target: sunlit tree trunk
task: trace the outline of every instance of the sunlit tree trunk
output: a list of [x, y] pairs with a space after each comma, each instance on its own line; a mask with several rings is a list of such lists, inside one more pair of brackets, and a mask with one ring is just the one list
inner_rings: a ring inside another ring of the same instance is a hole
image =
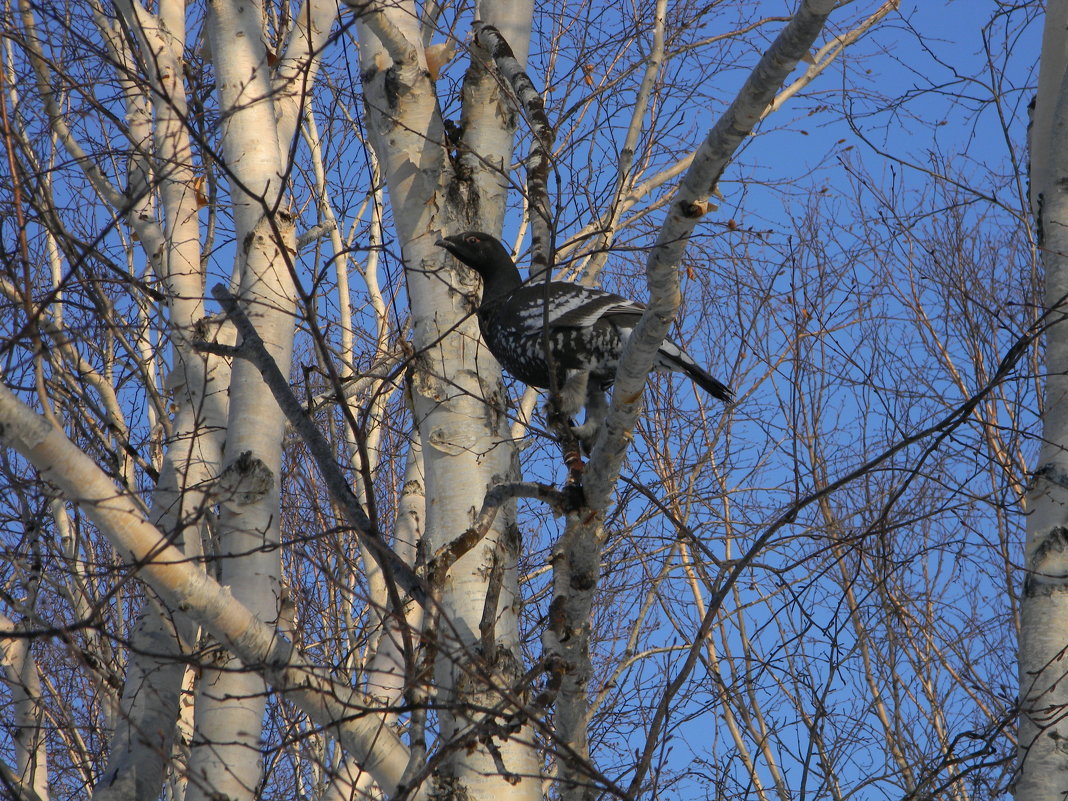
[[[734, 100], [701, 144], [679, 186], [646, 264], [649, 305], [624, 349], [617, 372], [610, 415], [598, 434], [584, 481], [587, 507], [569, 515], [566, 530], [554, 550], [554, 607], [557, 611], [541, 637], [558, 692], [555, 721], [557, 737], [580, 759], [560, 761], [561, 797], [568, 801], [590, 799], [595, 795], [587, 769], [588, 741], [591, 618], [601, 565], [601, 549], [605, 543], [604, 518], [642, 407], [643, 390], [652, 370], [653, 355], [666, 336], [681, 301], [679, 268], [692, 231], [710, 207], [709, 200], [730, 160], [773, 101], [790, 72], [809, 52], [836, 3], [832, 0], [803, 0], [793, 18], [763, 55]], [[659, 742], [667, 718], [666, 705], [661, 703], [647, 725], [648, 743], [629, 789], [639, 794], [653, 760], [653, 743]], [[695, 648], [667, 688], [666, 697], [677, 692], [698, 659]], [[703, 640], [712, 621], [707, 617], [696, 639]]]
[[[263, 10], [258, 2], [221, 0], [210, 5], [207, 26], [216, 72], [222, 123], [221, 138], [233, 200], [239, 281], [237, 294], [284, 377], [289, 374], [293, 342], [295, 304], [291, 260], [296, 251], [293, 223], [280, 207], [284, 193], [284, 143], [280, 142], [262, 27]], [[239, 359], [232, 371], [221, 508], [216, 545], [219, 577], [237, 599], [270, 624], [276, 621], [281, 597], [279, 542], [279, 500], [284, 418], [254, 365]], [[201, 678], [195, 713], [196, 728], [190, 759], [190, 786], [186, 797], [195, 801], [223, 796], [236, 800], [253, 798], [261, 777], [260, 736], [266, 700], [266, 686], [261, 675], [243, 668], [238, 658], [221, 651]]]
[[[181, 608], [235, 654], [246, 665], [256, 665], [276, 690], [287, 696], [318, 725], [333, 732], [386, 792], [394, 792], [400, 783], [408, 752], [393, 731], [381, 725], [378, 715], [352, 714], [354, 708], [367, 712], [370, 700], [330, 677], [328, 672], [310, 662], [245, 605], [234, 599], [233, 594], [187, 558], [147, 518], [138, 499], [117, 489], [115, 482], [46, 419], [30, 410], [9, 390], [0, 383], [0, 435], [5, 446], [13, 448], [68, 497], [84, 504], [90, 519], [120, 555], [139, 564], [145, 581], [163, 596], [172, 607]], [[250, 491], [267, 486], [261, 469], [242, 485]]]
[[1042, 445], [1029, 496], [1030, 505], [1024, 559], [1019, 657], [1020, 697], [1019, 772], [1016, 787], [1018, 801], [1033, 801], [1063, 797], [1068, 790], [1068, 764], [1063, 745], [1068, 739], [1068, 685], [1062, 680], [1068, 667], [1068, 426], [1068, 192], [1068, 2], [1053, 0], [1047, 4], [1039, 83], [1031, 135], [1031, 197], [1045, 271], [1046, 337], [1046, 363]]
[[[218, 472], [230, 369], [219, 359], [193, 351], [194, 327], [204, 316], [204, 280], [201, 259], [197, 198], [183, 74], [185, 39], [185, 3], [162, 2], [154, 15], [136, 3], [119, 4], [126, 30], [132, 33], [145, 62], [139, 66], [148, 79], [152, 118], [141, 107], [140, 87], [132, 82], [127, 97], [131, 129], [142, 141], [132, 160], [128, 184], [135, 211], [146, 223], [153, 219], [153, 198], [159, 196], [162, 221], [161, 240], [149, 240], [145, 246], [158, 248], [148, 256], [155, 260], [171, 299], [169, 306], [171, 370], [166, 382], [174, 412], [170, 438], [165, 444], [161, 474], [152, 499], [155, 523], [192, 557], [199, 556], [208, 512], [207, 488]], [[123, 695], [122, 714], [113, 737], [110, 762], [93, 796], [97, 799], [145, 797], [158, 793], [172, 745], [180, 689], [187, 666], [181, 652], [187, 653], [196, 630], [189, 619], [150, 596], [135, 629]], [[133, 55], [117, 30], [111, 40], [134, 74]]]
[[[192, 352], [193, 325], [203, 317], [203, 288], [196, 198], [182, 75], [185, 21], [183, 3], [163, 2], [155, 16], [136, 4], [119, 3], [125, 26], [147, 63], [137, 65], [121, 29], [98, 17], [99, 29], [119, 70], [132, 149], [125, 194], [119, 194], [84, 156], [79, 142], [54, 111], [53, 119], [65, 148], [78, 161], [103, 196], [125, 212], [151, 264], [170, 294], [169, 339], [172, 356], [167, 385], [175, 413], [152, 503], [157, 522], [179, 544], [189, 546], [191, 555], [198, 554], [206, 505], [204, 489], [217, 471], [220, 424], [225, 416], [225, 396], [218, 388], [227, 381], [227, 370], [215, 360]], [[179, 653], [194, 633], [189, 621], [149, 599], [134, 630], [130, 661], [108, 765], [97, 787], [97, 798], [153, 795], [159, 790], [164, 764], [170, 755], [179, 686], [187, 666]], [[25, 7], [22, 17], [29, 41], [35, 41], [33, 13]], [[42, 87], [49, 79], [49, 68], [43, 59], [33, 62]], [[162, 226], [156, 223], [155, 197], [160, 198]], [[139, 69], [147, 76], [147, 90], [135, 78]]]
[[[468, 295], [475, 287], [434, 244], [439, 237], [463, 230], [501, 230], [515, 118], [495, 79], [475, 52], [463, 86], [464, 155], [460, 159], [466, 169], [455, 169], [448, 158], [445, 134], [424, 44], [433, 32], [421, 30], [414, 2], [358, 4], [361, 65], [373, 144], [392, 204], [394, 222], [404, 257], [413, 324], [413, 344], [418, 354], [412, 389], [416, 422], [422, 443], [426, 488], [426, 544], [430, 554], [446, 545], [471, 525], [488, 487], [506, 477], [511, 469], [511, 449], [501, 443], [506, 440], [499, 369], [480, 344]], [[534, 798], [540, 795], [539, 764], [528, 728], [521, 724], [485, 748], [483, 738], [514, 711], [506, 694], [485, 690], [468, 680], [476, 663], [487, 665], [499, 684], [513, 692], [523, 664], [518, 650], [516, 557], [518, 545], [507, 514], [502, 514], [485, 539], [452, 566], [441, 587], [441, 626], [436, 627], [438, 657], [435, 672], [442, 742], [466, 742], [466, 747], [449, 748], [435, 779], [442, 791], [460, 797]], [[479, 17], [498, 24], [511, 35], [518, 55], [525, 60], [530, 34], [531, 4], [481, 3]], [[479, 633], [494, 560], [502, 560], [503, 585], [490, 638]]]
[[[6, 685], [12, 697], [13, 707], [10, 720], [15, 748], [14, 770], [9, 772], [6, 764], [0, 762], [0, 785], [18, 792], [35, 793], [35, 801], [48, 801], [50, 796], [48, 788], [48, 762], [45, 744], [44, 713], [39, 672], [29, 655], [29, 639], [0, 633], [0, 684]], [[17, 631], [13, 621], [0, 613], [0, 630], [13, 634]]]

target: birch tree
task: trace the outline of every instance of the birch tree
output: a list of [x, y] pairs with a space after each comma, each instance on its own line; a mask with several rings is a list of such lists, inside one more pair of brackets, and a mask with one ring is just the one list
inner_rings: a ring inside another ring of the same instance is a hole
[[1031, 171], [1030, 207], [1035, 219], [1045, 275], [1044, 305], [1046, 333], [1045, 373], [1047, 377], [1042, 410], [1043, 441], [1028, 497], [1031, 507], [1024, 559], [1019, 662], [1020, 704], [1019, 775], [1015, 793], [1023, 801], [1062, 793], [1068, 785], [1068, 776], [1057, 740], [1064, 735], [1064, 693], [1059, 681], [1068, 634], [1064, 625], [1062, 546], [1064, 531], [1062, 506], [1064, 494], [1065, 396], [1064, 384], [1065, 340], [1063, 324], [1066, 289], [1065, 195], [1061, 177], [1068, 168], [1062, 143], [1068, 103], [1065, 77], [1068, 73], [1068, 42], [1065, 38], [1068, 4], [1051, 2], [1047, 7], [1042, 46], [1038, 91], [1034, 103], [1030, 143]]
[[[0, 604], [0, 699], [13, 724], [0, 738], [0, 782], [15, 798], [413, 798], [862, 797], [991, 796], [1009, 784], [1014, 700], [1002, 684], [1017, 623], [1015, 584], [1024, 486], [1035, 440], [1039, 339], [1054, 318], [1036, 309], [1037, 265], [1019, 159], [1026, 75], [1013, 44], [1034, 30], [1031, 8], [991, 9], [965, 107], [937, 106], [956, 132], [969, 113], [997, 118], [1004, 153], [974, 157], [966, 178], [896, 130], [939, 144], [933, 110], [877, 75], [907, 43], [940, 68], [938, 46], [895, 2], [725, 3], [702, 7], [651, 0], [626, 8], [486, 0], [470, 4], [311, 0], [300, 6], [238, 0], [63, 5], [19, 0], [5, 17], [0, 114], [4, 148], [3, 355], [0, 419], [4, 571]], [[648, 304], [618, 372], [609, 415], [578, 472], [572, 433], [536, 395], [502, 374], [477, 333], [478, 281], [434, 243], [464, 229], [499, 234], [534, 278], [550, 274], [608, 287]], [[735, 388], [740, 400], [726, 410], [651, 372], [655, 348], [669, 333]], [[775, 154], [817, 138], [817, 166]]]

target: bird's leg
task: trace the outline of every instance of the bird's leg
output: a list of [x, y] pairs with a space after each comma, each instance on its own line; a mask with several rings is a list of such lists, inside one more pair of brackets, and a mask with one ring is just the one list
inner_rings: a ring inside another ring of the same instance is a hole
[[598, 431], [608, 413], [608, 405], [605, 391], [595, 382], [588, 384], [585, 408], [585, 419], [582, 425], [574, 428], [575, 435], [579, 440], [583, 449], [587, 454], [591, 452]]
[[581, 447], [576, 436], [573, 419], [582, 408], [587, 392], [589, 373], [584, 371], [576, 371], [569, 374], [557, 393], [551, 397], [546, 410], [550, 426], [560, 435], [564, 453], [564, 461], [569, 470], [568, 485], [580, 485], [584, 464], [581, 455]]
[[585, 371], [573, 371], [567, 377], [560, 389], [559, 411], [562, 415], [570, 420], [574, 419], [582, 408], [586, 399], [589, 380], [589, 373]]

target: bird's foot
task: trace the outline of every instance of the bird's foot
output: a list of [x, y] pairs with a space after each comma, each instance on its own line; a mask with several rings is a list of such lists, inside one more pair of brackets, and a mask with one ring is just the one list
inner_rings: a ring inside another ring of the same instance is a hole
[[579, 484], [566, 483], [562, 490], [562, 497], [561, 507], [564, 514], [569, 514], [580, 510], [587, 506], [583, 487]]
[[582, 489], [582, 476], [585, 466], [582, 456], [583, 447], [575, 432], [582, 429], [576, 426], [570, 415], [563, 410], [551, 399], [545, 410], [550, 429], [556, 434], [563, 453], [563, 460], [568, 472], [563, 491], [565, 495], [565, 506], [571, 509], [581, 508], [584, 504], [584, 495]]
[[571, 422], [571, 431], [580, 444], [582, 452], [589, 455], [592, 451], [601, 425], [607, 417], [609, 409], [606, 396], [602, 388], [591, 384], [588, 388], [585, 419], [582, 425], [577, 425]]

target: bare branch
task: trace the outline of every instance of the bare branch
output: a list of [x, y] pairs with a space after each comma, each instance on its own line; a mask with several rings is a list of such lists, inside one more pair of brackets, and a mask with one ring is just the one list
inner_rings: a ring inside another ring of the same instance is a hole
[[495, 485], [487, 493], [481, 510], [474, 524], [461, 535], [437, 551], [428, 562], [432, 585], [436, 577], [442, 577], [455, 562], [477, 544], [487, 534], [495, 519], [501, 505], [512, 498], [528, 498], [542, 500], [551, 506], [558, 514], [563, 513], [567, 500], [565, 495], [551, 486], [538, 483], [517, 482]]
[[234, 322], [241, 336], [241, 345], [231, 349], [208, 343], [198, 343], [198, 347], [208, 351], [237, 356], [248, 360], [256, 366], [287, 419], [309, 447], [333, 497], [343, 511], [360, 540], [373, 556], [387, 577], [387, 581], [391, 579], [421, 605], [426, 605], [428, 595], [423, 582], [408, 565], [401, 561], [378, 534], [334, 459], [333, 451], [293, 394], [273, 359], [267, 351], [254, 327], [227, 289], [221, 285], [213, 287], [213, 294], [222, 305], [226, 313]]
[[262, 621], [192, 562], [149, 522], [140, 506], [124, 492], [117, 489], [104, 473], [60, 432], [21, 403], [6, 387], [0, 384], [0, 437], [6, 446], [14, 448], [40, 471], [42, 478], [55, 484], [68, 498], [81, 504], [89, 517], [112, 542], [122, 556], [138, 566], [139, 575], [174, 606], [195, 619], [248, 666], [255, 669], [321, 726], [334, 732], [386, 792], [395, 792], [407, 762], [407, 749], [389, 727], [381, 725], [373, 701], [354, 690], [336, 682]]
[[607, 502], [641, 406], [641, 393], [652, 367], [654, 354], [665, 338], [680, 301], [677, 269], [692, 231], [708, 206], [708, 200], [729, 160], [760, 119], [785, 79], [810, 49], [837, 0], [803, 0], [796, 14], [761, 58], [734, 101], [706, 137], [685, 176], [645, 267], [650, 291], [649, 305], [628, 341], [619, 365], [609, 418], [598, 437], [584, 483], [590, 505], [597, 510]]
[[476, 43], [490, 54], [501, 73], [512, 87], [529, 124], [533, 140], [530, 153], [526, 161], [527, 177], [528, 209], [532, 232], [531, 279], [550, 274], [553, 262], [552, 213], [548, 193], [548, 180], [555, 133], [545, 113], [543, 100], [502, 34], [493, 25], [476, 23], [474, 27]]

